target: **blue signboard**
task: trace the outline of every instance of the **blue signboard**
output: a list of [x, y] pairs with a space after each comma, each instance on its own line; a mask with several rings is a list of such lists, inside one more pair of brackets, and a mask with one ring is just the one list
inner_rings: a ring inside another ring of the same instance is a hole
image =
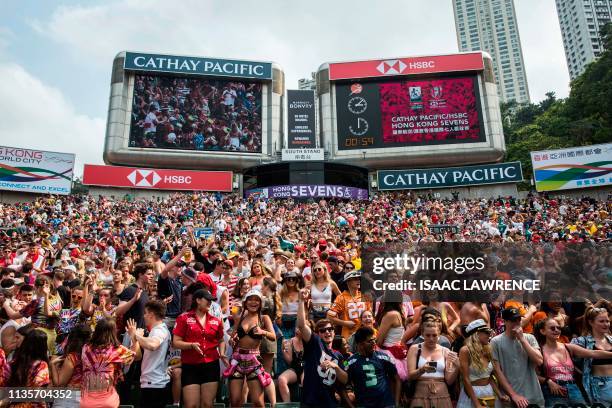
[[196, 239], [202, 237], [207, 238], [214, 235], [213, 228], [207, 227], [203, 227], [205, 228], [194, 228], [193, 232]]
[[126, 52], [124, 64], [124, 69], [132, 71], [161, 72], [207, 76], [214, 76], [248, 78], [252, 78], [266, 80], [272, 80], [272, 64], [268, 62], [259, 62], [195, 57]]

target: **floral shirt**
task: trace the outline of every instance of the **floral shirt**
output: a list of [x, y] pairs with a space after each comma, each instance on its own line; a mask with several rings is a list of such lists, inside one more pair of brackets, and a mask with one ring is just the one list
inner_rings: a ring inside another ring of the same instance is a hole
[[61, 298], [58, 296], [50, 296], [47, 298], [49, 303], [49, 311], [56, 315], [51, 317], [45, 315], [44, 310], [44, 302], [42, 297], [33, 300], [20, 311], [20, 314], [25, 317], [31, 317], [31, 322], [38, 327], [49, 329], [55, 329], [58, 322], [58, 317], [61, 310], [62, 304]]

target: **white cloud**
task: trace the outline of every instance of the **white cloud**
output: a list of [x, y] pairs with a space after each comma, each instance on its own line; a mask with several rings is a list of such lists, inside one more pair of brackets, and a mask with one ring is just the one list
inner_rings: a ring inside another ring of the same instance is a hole
[[102, 163], [102, 153], [104, 142], [105, 120], [98, 118], [92, 118], [78, 113], [75, 108], [68, 103], [60, 91], [46, 85], [17, 64], [0, 63], [0, 109], [3, 113], [5, 120], [0, 121], [0, 143], [9, 146], [76, 153], [75, 174], [81, 176], [84, 163]]

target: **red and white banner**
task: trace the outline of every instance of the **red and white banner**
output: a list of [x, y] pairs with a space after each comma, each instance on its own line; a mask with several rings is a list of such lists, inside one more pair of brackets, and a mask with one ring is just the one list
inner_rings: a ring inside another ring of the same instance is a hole
[[448, 55], [415, 57], [380, 60], [358, 61], [353, 62], [333, 63], [329, 63], [329, 74], [330, 80], [392, 76], [447, 72], [476, 71], [481, 71], [485, 69], [481, 52], [471, 53]]
[[120, 187], [163, 190], [215, 191], [228, 192], [232, 191], [233, 172], [229, 171], [194, 171], [163, 169], [151, 169], [115, 166], [95, 165], [86, 164], [84, 167], [83, 184], [88, 185]]

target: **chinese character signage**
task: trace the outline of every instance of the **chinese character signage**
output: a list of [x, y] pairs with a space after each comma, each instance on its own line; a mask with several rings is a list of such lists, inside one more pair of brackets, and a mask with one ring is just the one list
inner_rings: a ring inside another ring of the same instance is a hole
[[612, 143], [578, 147], [547, 151], [531, 152], [531, 157], [535, 183], [537, 191], [550, 191], [594, 187], [612, 185]]

